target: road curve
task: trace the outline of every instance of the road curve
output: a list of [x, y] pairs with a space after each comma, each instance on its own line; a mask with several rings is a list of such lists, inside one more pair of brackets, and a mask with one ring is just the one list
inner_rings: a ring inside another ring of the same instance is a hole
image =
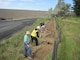
[[30, 19], [26, 19], [22, 20], [10, 21], [0, 21], [0, 40], [2, 40], [2, 39], [11, 35], [14, 33], [15, 33], [19, 30], [26, 26], [31, 26], [29, 25], [33, 24], [36, 19], [37, 18], [34, 18]]

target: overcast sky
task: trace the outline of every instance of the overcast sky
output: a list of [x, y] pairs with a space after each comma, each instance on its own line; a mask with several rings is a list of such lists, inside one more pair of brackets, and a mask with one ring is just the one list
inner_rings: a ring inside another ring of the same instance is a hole
[[[59, 0], [0, 0], [0, 9], [16, 9], [29, 10], [41, 10], [46, 11], [50, 8], [53, 8], [53, 10], [56, 5], [58, 1]], [[65, 0], [66, 3], [68, 3], [72, 4], [73, 3], [72, 0]]]

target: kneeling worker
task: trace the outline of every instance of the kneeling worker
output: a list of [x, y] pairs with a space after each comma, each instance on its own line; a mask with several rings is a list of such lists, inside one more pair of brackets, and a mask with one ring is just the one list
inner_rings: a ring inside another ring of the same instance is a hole
[[40, 45], [38, 43], [38, 41], [37, 36], [39, 39], [39, 36], [40, 26], [38, 26], [32, 31], [31, 36], [32, 44], [34, 39], [36, 43], [36, 46]]

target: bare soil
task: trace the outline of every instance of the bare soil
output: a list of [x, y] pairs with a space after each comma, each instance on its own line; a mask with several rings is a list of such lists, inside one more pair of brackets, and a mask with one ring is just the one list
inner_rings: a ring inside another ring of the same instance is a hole
[[46, 15], [47, 11], [42, 11], [30, 10], [22, 10], [10, 9], [0, 9], [0, 18], [3, 18], [9, 20], [18, 19], [22, 19], [26, 18], [24, 19], [29, 18], [42, 17]]
[[[54, 42], [54, 20], [51, 20], [47, 22], [46, 27], [44, 32], [43, 30], [42, 34], [41, 32], [42, 36], [43, 37], [39, 38], [39, 43], [40, 45], [36, 47], [37, 46], [33, 46], [32, 49], [34, 53], [33, 60], [45, 60], [45, 59], [48, 55], [51, 51], [52, 53], [54, 46], [53, 48]], [[27, 58], [23, 59], [26, 60], [30, 60]]]

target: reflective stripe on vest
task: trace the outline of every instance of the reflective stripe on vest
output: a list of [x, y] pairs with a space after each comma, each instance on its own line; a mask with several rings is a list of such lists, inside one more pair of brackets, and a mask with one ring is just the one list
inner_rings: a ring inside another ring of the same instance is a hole
[[31, 34], [32, 35], [30, 36], [37, 37], [36, 32], [39, 32], [37, 30], [33, 30]]

